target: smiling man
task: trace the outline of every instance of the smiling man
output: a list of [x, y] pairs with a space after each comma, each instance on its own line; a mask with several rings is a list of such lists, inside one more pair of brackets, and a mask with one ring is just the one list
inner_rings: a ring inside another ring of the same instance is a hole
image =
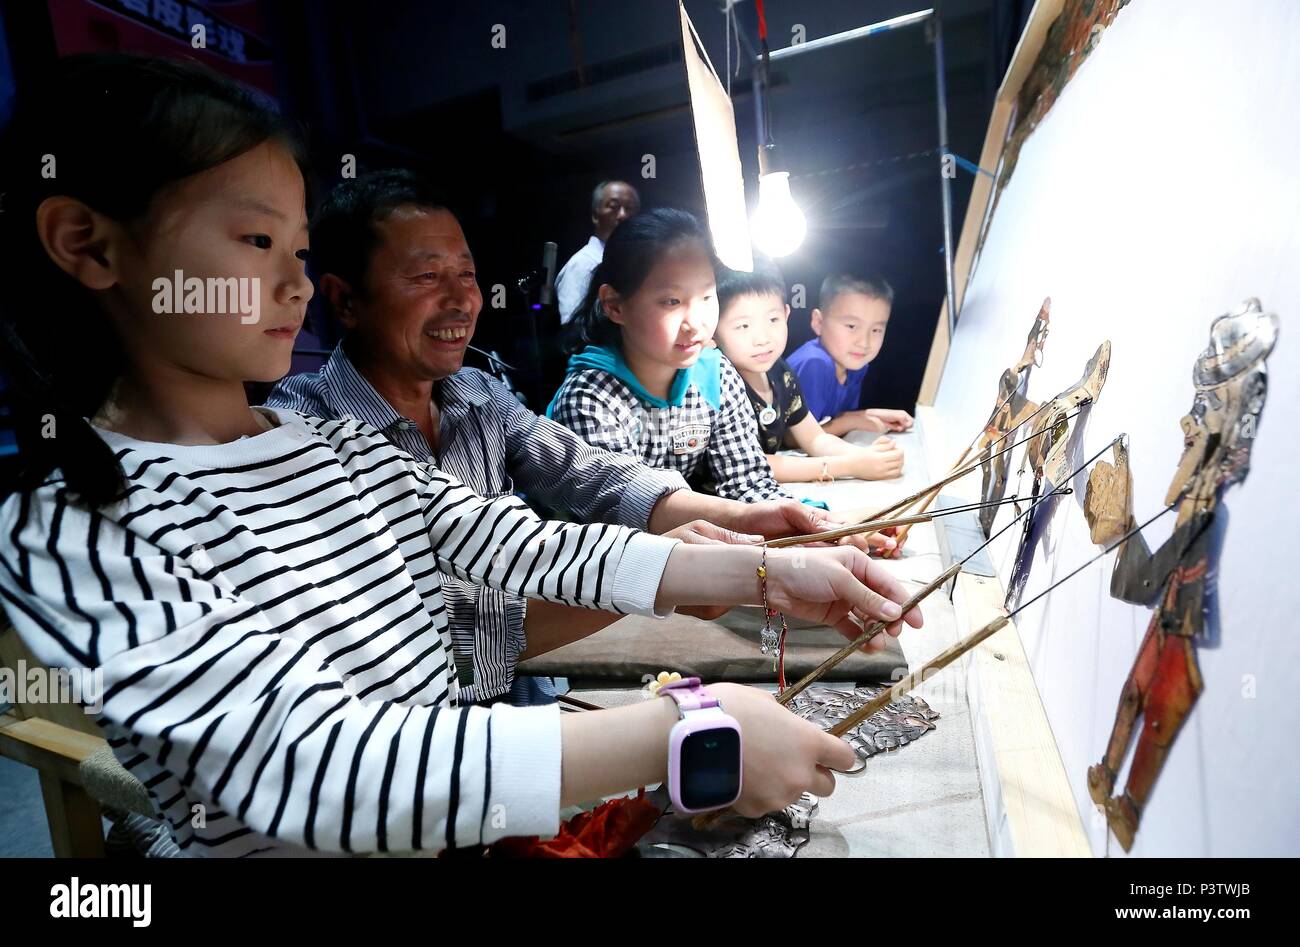
[[[628, 457], [593, 448], [568, 429], [527, 411], [503, 385], [483, 372], [461, 366], [483, 304], [471, 252], [458, 221], [424, 180], [407, 170], [375, 172], [340, 184], [319, 209], [311, 229], [312, 259], [327, 306], [348, 331], [319, 373], [291, 376], [280, 383], [266, 403], [329, 419], [353, 417], [371, 424], [418, 460], [434, 463], [486, 497], [520, 493], [582, 521], [616, 523], [701, 541], [740, 539], [725, 532], [768, 535], [811, 532], [829, 525], [819, 512], [791, 501], [745, 504], [691, 492], [679, 474], [649, 468]], [[599, 630], [616, 616], [524, 599], [446, 577], [442, 580], [464, 699], [482, 701], [508, 696], [514, 703], [529, 703], [549, 696], [536, 679], [522, 678], [516, 688], [514, 669], [519, 660]]]

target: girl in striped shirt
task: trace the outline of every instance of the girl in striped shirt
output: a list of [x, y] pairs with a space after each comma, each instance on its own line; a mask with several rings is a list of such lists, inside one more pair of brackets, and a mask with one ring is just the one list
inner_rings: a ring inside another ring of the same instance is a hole
[[[50, 666], [96, 669], [104, 676], [97, 720], [120, 762], [144, 783], [180, 847], [197, 856], [438, 849], [556, 831], [561, 806], [663, 779], [674, 709], [666, 700], [561, 718], [556, 708], [459, 707], [438, 571], [552, 602], [658, 615], [679, 605], [756, 603], [758, 548], [685, 545], [618, 526], [544, 523], [509, 497], [487, 502], [436, 469], [415, 462], [362, 422], [326, 422], [285, 410], [250, 409], [242, 385], [284, 375], [312, 288], [305, 271], [305, 194], [299, 147], [277, 118], [239, 88], [196, 67], [120, 56], [67, 58], [20, 108], [3, 148], [7, 210], [0, 218], [5, 260], [21, 274], [0, 325], [24, 468], [0, 510], [0, 602], [28, 646]], [[804, 790], [826, 794], [853, 751], [749, 688], [717, 684], [717, 693], [744, 728], [744, 813], [780, 808]], [[904, 593], [853, 548], [768, 556], [772, 605], [853, 631], [854, 616], [896, 618]], [[55, 175], [40, 173], [46, 154], [58, 161]]]

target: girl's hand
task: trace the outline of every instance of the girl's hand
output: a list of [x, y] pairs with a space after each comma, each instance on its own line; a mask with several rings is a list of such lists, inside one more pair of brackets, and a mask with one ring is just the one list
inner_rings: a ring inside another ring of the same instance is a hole
[[[900, 618], [899, 605], [907, 601], [908, 595], [902, 584], [862, 552], [850, 547], [824, 548], [769, 550], [767, 557], [767, 594], [770, 607], [807, 620], [834, 627], [849, 639], [855, 639], [863, 630], [859, 622], [888, 621], [887, 632], [896, 637], [901, 633], [902, 621], [919, 629], [924, 621], [918, 608]], [[877, 637], [868, 643], [867, 650], [882, 650], [885, 645], [884, 638]]]
[[846, 771], [856, 766], [856, 755], [847, 743], [824, 732], [814, 725], [797, 717], [776, 702], [770, 694], [755, 688], [734, 684], [709, 684], [709, 689], [720, 701], [724, 710], [741, 724], [743, 751], [742, 794], [733, 807], [742, 815], [753, 818], [779, 810], [796, 801], [804, 791], [823, 796], [831, 794], [836, 786], [831, 769]]
[[906, 431], [911, 429], [913, 425], [913, 417], [905, 411], [893, 409], [864, 409], [864, 415], [874, 419], [883, 425], [882, 431]]

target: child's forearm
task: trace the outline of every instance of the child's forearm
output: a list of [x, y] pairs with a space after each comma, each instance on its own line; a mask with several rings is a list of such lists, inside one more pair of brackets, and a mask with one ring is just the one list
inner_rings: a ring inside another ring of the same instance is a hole
[[817, 481], [822, 478], [824, 470], [827, 476], [834, 478], [851, 477], [856, 475], [846, 455], [837, 455], [822, 457], [805, 457], [782, 455], [768, 455], [768, 460], [777, 481], [783, 483], [804, 483]]
[[821, 425], [824, 432], [838, 436], [863, 428], [864, 422], [861, 411], [849, 411], [835, 417]]
[[813, 457], [829, 457], [850, 454], [863, 448], [849, 443], [837, 436], [820, 429], [817, 435], [804, 451]]
[[528, 647], [518, 656], [520, 661], [541, 655], [588, 636], [619, 620], [620, 615], [604, 611], [570, 606], [538, 600], [529, 600], [524, 625]]
[[562, 763], [561, 805], [566, 806], [598, 799], [603, 796], [662, 781], [666, 778], [668, 736], [678, 717], [675, 703], [667, 698], [641, 701], [631, 706], [595, 712], [565, 714], [561, 716]]

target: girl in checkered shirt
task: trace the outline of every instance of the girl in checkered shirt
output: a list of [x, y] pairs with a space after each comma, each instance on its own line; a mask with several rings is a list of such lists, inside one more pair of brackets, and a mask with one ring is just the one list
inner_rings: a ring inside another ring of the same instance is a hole
[[637, 457], [647, 465], [678, 470], [697, 488], [746, 502], [788, 497], [777, 484], [759, 443], [757, 420], [738, 372], [711, 342], [719, 314], [715, 288], [715, 259], [707, 233], [694, 215], [675, 209], [655, 209], [622, 222], [607, 242], [602, 262], [594, 271], [584, 304], [575, 315], [567, 376], [546, 413], [596, 446]]

